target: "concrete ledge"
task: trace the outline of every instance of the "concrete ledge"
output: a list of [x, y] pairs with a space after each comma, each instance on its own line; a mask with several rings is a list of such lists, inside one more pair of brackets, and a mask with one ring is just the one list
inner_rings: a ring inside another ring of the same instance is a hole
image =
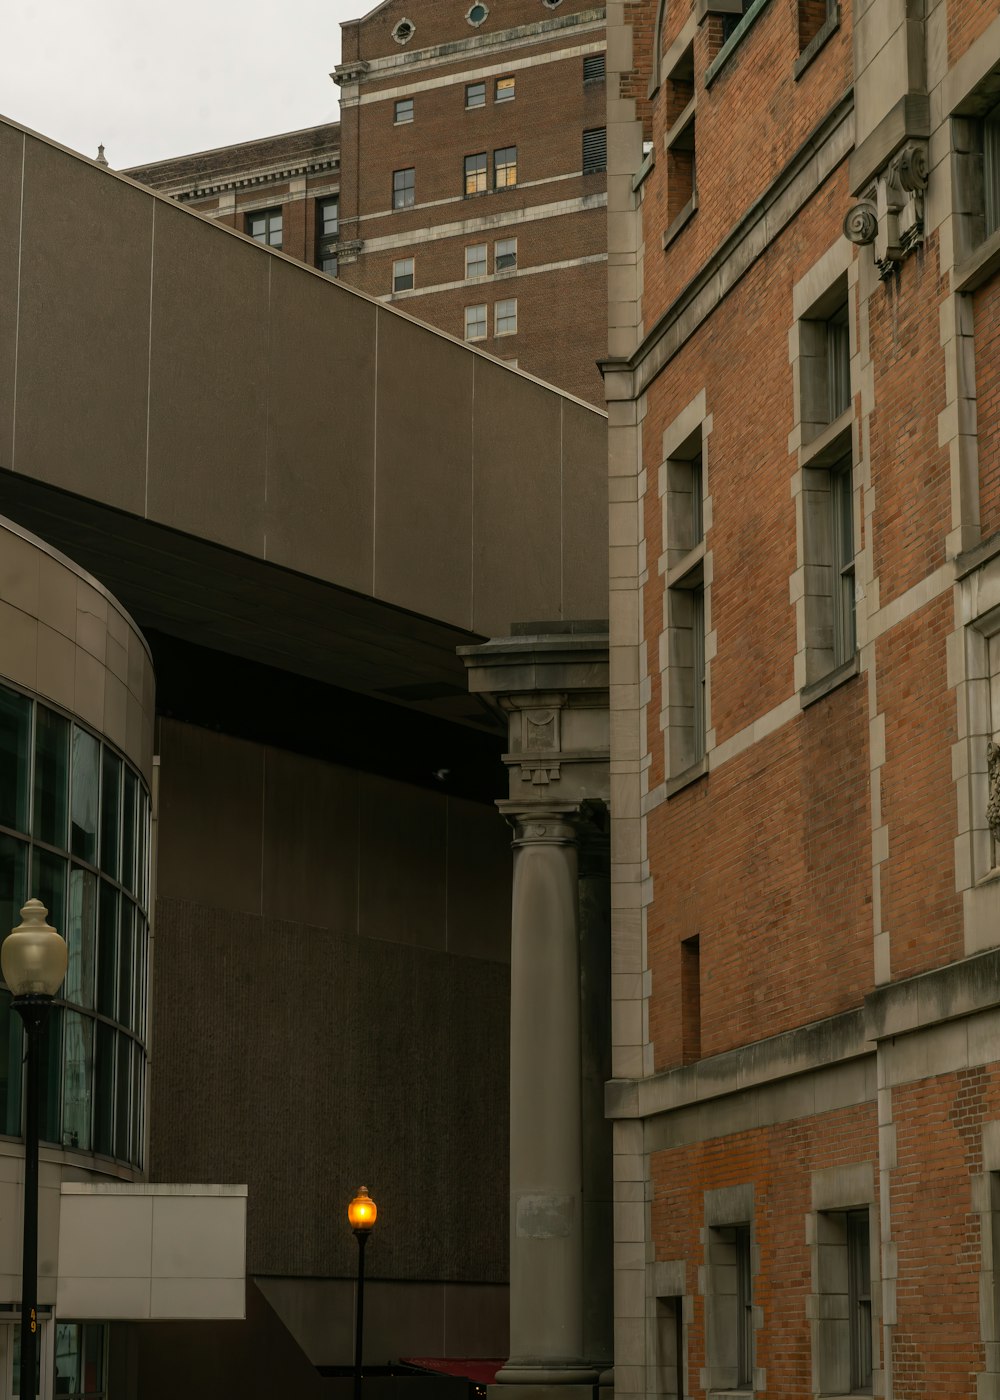
[[1000, 950], [994, 949], [939, 969], [880, 988], [866, 997], [865, 1015], [866, 1039], [876, 1041], [962, 1017], [1000, 1005]]
[[927, 138], [930, 134], [930, 107], [928, 95], [921, 93], [907, 93], [899, 100], [855, 151], [851, 154], [849, 166], [849, 186], [852, 194], [859, 195], [873, 177], [909, 138]]
[[606, 1085], [606, 1113], [611, 1118], [645, 1117], [738, 1092], [795, 1075], [870, 1055], [872, 1050], [865, 1032], [865, 1014], [858, 1009], [685, 1066], [638, 1081], [612, 1080]]

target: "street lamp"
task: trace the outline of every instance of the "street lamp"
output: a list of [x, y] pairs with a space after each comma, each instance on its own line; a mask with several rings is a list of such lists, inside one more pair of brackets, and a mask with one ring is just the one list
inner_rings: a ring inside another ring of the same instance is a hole
[[363, 1315], [365, 1246], [377, 1216], [377, 1207], [369, 1195], [367, 1187], [361, 1186], [348, 1208], [348, 1217], [359, 1246], [356, 1309], [354, 1373], [354, 1400], [361, 1400], [363, 1327]]
[[26, 1084], [20, 1371], [20, 1400], [34, 1400], [37, 1350], [37, 1275], [39, 1106], [38, 1043], [54, 997], [65, 977], [68, 960], [67, 944], [47, 922], [47, 909], [38, 899], [30, 899], [21, 910], [22, 923], [0, 944], [0, 969], [13, 998], [12, 1004], [23, 1020], [27, 1039]]

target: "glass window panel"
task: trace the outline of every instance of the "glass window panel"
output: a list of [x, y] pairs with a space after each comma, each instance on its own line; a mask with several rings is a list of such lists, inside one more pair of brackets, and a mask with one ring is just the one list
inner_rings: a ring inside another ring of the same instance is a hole
[[486, 87], [484, 82], [466, 85], [465, 94], [466, 103], [465, 101], [466, 108], [475, 108], [485, 106], [486, 96]]
[[102, 1396], [105, 1392], [106, 1329], [103, 1323], [88, 1323], [83, 1328], [84, 1336], [83, 1355], [84, 1359], [83, 1374], [83, 1391], [86, 1396]]
[[984, 200], [985, 232], [988, 237], [1000, 228], [1000, 106], [988, 114], [983, 124], [984, 170]]
[[412, 123], [414, 116], [414, 104], [413, 99], [403, 99], [395, 101], [394, 119], [396, 124]]
[[129, 900], [122, 898], [119, 938], [118, 1020], [125, 1026], [132, 1028], [133, 987], [132, 982], [134, 954], [134, 907]]
[[97, 848], [100, 744], [92, 735], [74, 725], [72, 743], [71, 826], [71, 852], [91, 864], [96, 864]]
[[113, 878], [118, 878], [119, 866], [120, 800], [122, 781], [122, 762], [110, 749], [104, 747], [102, 755], [101, 828], [100, 851], [100, 868]]
[[150, 804], [148, 796], [140, 787], [140, 801], [138, 821], [138, 839], [137, 843], [138, 861], [137, 897], [141, 908], [146, 911], [149, 905], [149, 846]]
[[94, 1096], [94, 1126], [93, 1141], [94, 1151], [108, 1156], [113, 1155], [114, 1141], [114, 1106], [116, 1033], [112, 1027], [99, 1021], [96, 1025]]
[[465, 308], [465, 340], [471, 340], [485, 338], [487, 331], [487, 308], [485, 304]]
[[410, 168], [393, 171], [393, 208], [413, 207], [415, 200], [415, 168]]
[[515, 186], [517, 182], [517, 152], [516, 147], [497, 149], [494, 153], [494, 186], [497, 190]]
[[133, 1043], [132, 1052], [133, 1081], [132, 1088], [132, 1132], [131, 1136], [132, 1148], [129, 1159], [141, 1166], [142, 1150], [144, 1057], [139, 1047]]
[[28, 791], [31, 702], [27, 698], [0, 686], [0, 825], [26, 832], [28, 828]]
[[93, 1068], [93, 1020], [68, 1009], [64, 1012], [63, 1029], [63, 1054], [64, 1058], [62, 1139], [64, 1146], [86, 1150], [91, 1148], [91, 1123]]
[[73, 1323], [57, 1323], [55, 1343], [55, 1381], [54, 1392], [57, 1396], [62, 1395], [72, 1396], [81, 1393], [82, 1371], [82, 1325]]
[[516, 79], [512, 76], [497, 78], [495, 85], [495, 101], [498, 103], [514, 99], [516, 90]]
[[[12, 1394], [21, 1396], [20, 1382], [20, 1328], [16, 1326], [12, 1329], [14, 1336], [12, 1354]], [[41, 1347], [36, 1349], [36, 1369], [35, 1394], [39, 1395], [40, 1389]]]
[[39, 1135], [45, 1142], [60, 1143], [60, 1090], [62, 1059], [61, 1053], [62, 1037], [62, 1009], [54, 1006], [47, 1019], [39, 1039], [39, 1080], [40, 1090], [39, 1113]]
[[487, 188], [487, 154], [482, 152], [464, 157], [464, 188], [466, 196], [485, 192]]
[[97, 1010], [101, 1014], [113, 1019], [116, 1014], [117, 965], [117, 934], [119, 893], [105, 882], [101, 882], [99, 904], [97, 973]]
[[66, 933], [66, 893], [67, 861], [61, 857], [35, 847], [32, 851], [30, 887], [31, 896], [40, 899], [48, 911], [48, 923], [65, 937]]
[[495, 271], [500, 271], [514, 268], [517, 264], [517, 238], [512, 238], [498, 240], [495, 245]]
[[124, 775], [124, 782], [122, 816], [122, 838], [121, 883], [128, 889], [134, 891], [136, 882], [136, 851], [138, 799], [139, 793], [137, 777], [126, 767]]
[[320, 211], [321, 235], [325, 237], [333, 237], [338, 233], [339, 225], [339, 199], [334, 198], [320, 201], [319, 207]]
[[11, 994], [5, 990], [0, 990], [0, 1132], [9, 1136], [21, 1136], [20, 1110], [23, 1054], [23, 1038], [21, 1018], [13, 1008]]
[[20, 911], [27, 899], [27, 843], [0, 833], [0, 940], [6, 937], [10, 930], [21, 922]]
[[66, 1000], [88, 1008], [94, 1007], [98, 881], [93, 873], [72, 866], [70, 873], [69, 896], [69, 911], [65, 935], [68, 946], [68, 965], [63, 994]]
[[146, 1033], [147, 965], [148, 957], [148, 925], [143, 917], [136, 915], [136, 954], [137, 964], [135, 976], [135, 1020], [134, 1029], [141, 1040], [145, 1043]]
[[69, 722], [61, 716], [39, 704], [36, 708], [34, 793], [33, 804], [33, 833], [36, 839], [65, 849], [67, 845], [67, 826], [69, 771]]
[[131, 1074], [130, 1054], [131, 1050], [131, 1040], [123, 1033], [118, 1033], [116, 1087], [115, 1138], [114, 1154], [118, 1159], [127, 1160], [129, 1156], [129, 1132], [130, 1122], [129, 1093]]
[[467, 246], [465, 250], [465, 272], [467, 277], [480, 276], [485, 274], [487, 270], [487, 244], [482, 244]]

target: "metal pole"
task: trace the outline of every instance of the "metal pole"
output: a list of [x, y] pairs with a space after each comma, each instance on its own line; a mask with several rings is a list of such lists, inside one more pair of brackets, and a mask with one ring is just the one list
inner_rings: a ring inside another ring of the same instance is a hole
[[27, 996], [13, 999], [13, 1004], [24, 1022], [27, 1044], [26, 1057], [25, 1154], [24, 1177], [22, 1283], [20, 1346], [20, 1400], [35, 1400], [35, 1384], [37, 1365], [37, 1268], [38, 1236], [39, 1071], [38, 1041], [52, 1001], [48, 997]]
[[363, 1313], [365, 1270], [365, 1248], [368, 1236], [368, 1230], [355, 1230], [358, 1242], [359, 1254], [357, 1288], [353, 1400], [361, 1400], [363, 1332]]

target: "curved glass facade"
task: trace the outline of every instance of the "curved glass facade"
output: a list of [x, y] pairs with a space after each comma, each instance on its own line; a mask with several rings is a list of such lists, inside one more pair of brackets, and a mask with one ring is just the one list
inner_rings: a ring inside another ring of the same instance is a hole
[[[0, 938], [20, 921], [19, 909], [28, 897], [40, 898], [49, 910], [49, 921], [66, 939], [69, 951], [68, 972], [48, 1025], [43, 1049], [41, 1134], [48, 1142], [141, 1166], [144, 1094], [149, 880], [149, 798], [140, 776], [116, 751], [77, 721], [7, 686], [0, 686]], [[21, 1131], [22, 1029], [8, 991], [0, 983], [0, 1132], [17, 1137]]]

